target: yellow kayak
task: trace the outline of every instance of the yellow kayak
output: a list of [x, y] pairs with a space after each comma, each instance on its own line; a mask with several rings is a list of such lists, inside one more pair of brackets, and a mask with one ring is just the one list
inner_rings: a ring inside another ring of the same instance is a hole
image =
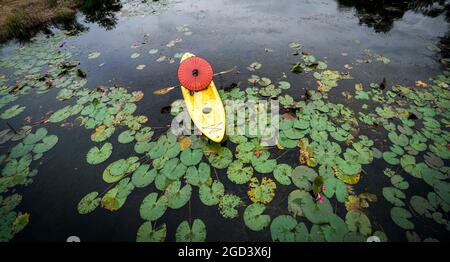
[[[211, 81], [210, 85], [205, 89], [195, 92], [191, 95], [190, 90], [182, 86], [181, 89], [188, 112], [195, 126], [208, 138], [215, 142], [220, 142], [223, 140], [225, 132], [225, 112], [223, 104], [218, 92], [213, 81]], [[188, 58], [189, 58], [195, 55], [190, 53], [186, 53], [181, 57], [181, 62]]]

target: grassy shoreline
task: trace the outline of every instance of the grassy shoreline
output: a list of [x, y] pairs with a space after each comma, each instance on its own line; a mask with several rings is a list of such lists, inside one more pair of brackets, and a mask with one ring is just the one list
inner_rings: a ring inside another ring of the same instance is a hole
[[75, 0], [71, 1], [67, 0], [4, 0], [0, 2], [0, 12], [7, 15], [0, 17], [0, 43], [15, 38], [25, 38], [31, 34], [29, 33], [35, 31], [42, 26], [51, 23], [69, 21], [75, 17], [76, 9], [83, 4], [83, 0]]

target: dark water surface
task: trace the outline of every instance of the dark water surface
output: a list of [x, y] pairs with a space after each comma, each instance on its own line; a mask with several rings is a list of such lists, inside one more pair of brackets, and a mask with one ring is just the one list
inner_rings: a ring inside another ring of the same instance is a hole
[[[156, 48], [163, 54], [171, 58], [176, 53], [189, 51], [205, 57], [217, 72], [236, 66], [242, 74], [229, 74], [215, 79], [217, 87], [225, 87], [241, 81], [244, 85], [251, 74], [245, 67], [257, 60], [263, 66], [256, 74], [276, 79], [284, 72], [292, 86], [288, 93], [298, 100], [306, 87], [315, 87], [315, 81], [310, 75], [290, 73], [290, 67], [299, 60], [287, 46], [294, 41], [302, 43], [305, 51], [312, 53], [318, 59], [327, 61], [329, 68], [341, 71], [349, 71], [356, 80], [344, 80], [329, 94], [330, 102], [344, 101], [341, 91], [353, 90], [354, 84], [360, 82], [367, 86], [372, 82], [380, 83], [385, 77], [389, 85], [396, 83], [412, 85], [418, 80], [425, 80], [443, 71], [438, 55], [427, 48], [438, 43], [447, 33], [449, 28], [444, 11], [433, 13], [403, 5], [395, 5], [382, 13], [377, 5], [361, 6], [360, 1], [307, 0], [301, 1], [279, 0], [249, 1], [227, 0], [201, 0], [197, 1], [170, 1], [154, 15], [132, 16], [126, 13], [110, 12], [100, 20], [104, 23], [86, 22], [86, 14], [80, 13], [77, 19], [85, 29], [83, 33], [65, 43], [65, 47], [74, 53], [73, 59], [81, 61], [81, 67], [87, 72], [88, 88], [117, 84], [129, 87], [129, 91], [142, 90], [145, 94], [144, 99], [138, 103], [137, 113], [149, 116], [149, 126], [163, 126], [171, 122], [172, 116], [161, 113], [161, 109], [182, 96], [177, 89], [164, 96], [155, 96], [151, 93], [156, 89], [177, 84], [177, 63], [156, 62], [157, 55], [148, 54], [149, 49]], [[45, 157], [32, 185], [20, 189], [23, 199], [20, 209], [31, 213], [29, 225], [15, 237], [15, 241], [64, 241], [68, 236], [77, 235], [84, 241], [135, 241], [137, 229], [143, 223], [138, 211], [143, 198], [155, 188], [135, 189], [123, 207], [114, 213], [101, 208], [87, 215], [78, 215], [77, 204], [83, 196], [92, 191], [102, 191], [108, 187], [101, 175], [108, 163], [134, 154], [132, 146], [115, 143], [113, 152], [109, 160], [97, 166], [86, 164], [85, 155], [94, 144], [89, 138], [91, 131], [78, 126], [62, 128], [47, 126], [49, 133], [58, 135], [60, 141]], [[252, 233], [244, 224], [242, 218], [230, 220], [222, 218], [217, 207], [207, 207], [200, 202], [196, 187], [192, 193], [191, 205], [193, 217], [202, 219], [207, 225], [207, 241], [225, 241], [270, 240], [270, 229]], [[405, 233], [393, 224], [389, 214], [390, 204], [382, 198], [381, 189], [389, 180], [382, 175], [383, 161], [376, 160], [365, 169], [367, 173], [356, 187], [356, 192], [369, 192], [378, 195], [379, 200], [368, 209], [374, 231], [381, 225], [391, 241], [405, 241]], [[72, 102], [55, 100], [57, 89], [46, 94], [23, 96], [17, 102], [28, 107], [23, 114], [38, 119], [48, 111], [57, 109]], [[187, 205], [177, 210], [169, 209], [158, 223], [167, 223], [167, 240], [174, 241], [176, 227], [190, 215]], [[364, 58], [365, 48], [392, 60], [386, 65], [377, 61], [371, 64], [353, 65], [353, 69], [347, 70], [343, 66]], [[281, 204], [279, 209], [269, 209], [268, 214], [283, 214], [287, 208], [287, 196], [292, 187], [280, 187], [273, 202]], [[442, 240], [448, 239], [448, 235], [442, 227], [437, 228], [420, 226], [415, 230]], [[247, 188], [226, 182], [227, 191], [245, 197]], [[0, 57], [5, 57], [18, 45], [10, 42], [0, 50]], [[298, 153], [288, 153], [280, 162], [298, 163]], [[186, 37], [175, 28], [186, 23], [194, 34]], [[184, 40], [170, 49], [165, 45], [178, 37]], [[100, 58], [88, 60], [87, 55], [95, 51], [101, 52]], [[119, 133], [125, 130], [122, 126], [109, 140], [116, 141]], [[135, 70], [138, 64], [146, 64], [145, 70]], [[135, 51], [142, 55], [136, 59], [129, 58]], [[141, 43], [138, 48], [130, 48], [135, 43]], [[1, 120], [2, 130], [6, 124]], [[266, 47], [274, 52], [265, 52]], [[1, 147], [2, 152], [9, 148]], [[422, 190], [419, 184], [416, 190]]]

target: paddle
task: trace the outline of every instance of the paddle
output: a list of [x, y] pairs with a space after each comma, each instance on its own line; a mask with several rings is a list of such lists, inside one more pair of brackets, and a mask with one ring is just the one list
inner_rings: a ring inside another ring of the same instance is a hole
[[[180, 85], [175, 85], [177, 86], [171, 86], [162, 88], [154, 91], [153, 94], [158, 95], [164, 95], [168, 93], [172, 90], [178, 87], [180, 87]], [[234, 67], [227, 70], [226, 70], [213, 74], [213, 76], [223, 75], [234, 71], [238, 68], [235, 65]]]

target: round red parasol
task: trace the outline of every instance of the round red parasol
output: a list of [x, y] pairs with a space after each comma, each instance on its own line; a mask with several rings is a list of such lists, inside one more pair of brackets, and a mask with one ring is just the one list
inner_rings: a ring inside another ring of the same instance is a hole
[[178, 77], [181, 85], [188, 89], [192, 91], [199, 91], [208, 87], [212, 80], [213, 76], [213, 71], [211, 66], [206, 60], [202, 58], [197, 56], [193, 56], [181, 62], [178, 68]]

